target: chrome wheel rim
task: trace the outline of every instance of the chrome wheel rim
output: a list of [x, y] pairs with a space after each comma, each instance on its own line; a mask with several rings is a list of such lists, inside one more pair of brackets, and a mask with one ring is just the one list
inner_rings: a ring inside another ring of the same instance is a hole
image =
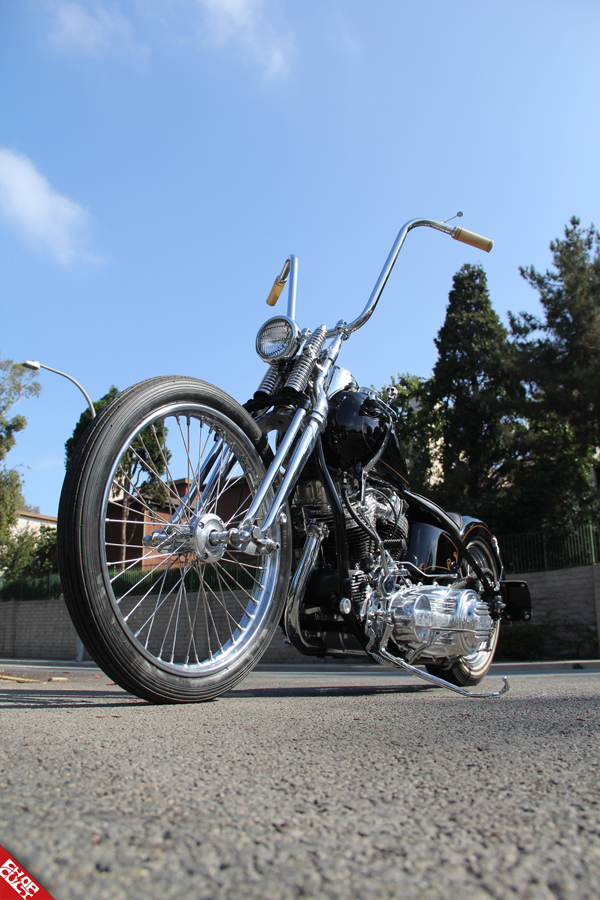
[[[127, 435], [111, 469], [104, 489], [100, 541], [103, 579], [110, 605], [127, 638], [151, 664], [179, 676], [197, 677], [213, 674], [239, 661], [262, 626], [279, 574], [279, 553], [249, 556], [231, 547], [202, 559], [194, 536], [199, 520], [221, 521], [226, 529], [239, 525], [264, 476], [265, 467], [249, 437], [222, 412], [196, 402], [167, 403], [151, 413]], [[280, 527], [275, 525], [272, 536], [277, 543], [280, 539]]]

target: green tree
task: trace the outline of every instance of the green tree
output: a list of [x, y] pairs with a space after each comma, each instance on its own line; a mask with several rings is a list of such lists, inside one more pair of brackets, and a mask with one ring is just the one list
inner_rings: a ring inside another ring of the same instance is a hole
[[[72, 436], [68, 438], [65, 444], [65, 464], [68, 464], [81, 437], [86, 430], [92, 420], [91, 412], [88, 406], [82, 413], [74, 429]], [[94, 402], [94, 408], [97, 416], [119, 393], [117, 386], [112, 385], [106, 394], [97, 401]]]
[[510, 314], [509, 318], [521, 376], [528, 389], [523, 413], [534, 418], [550, 417], [569, 426], [569, 441], [586, 457], [590, 447], [600, 446], [600, 234], [593, 227], [581, 228], [579, 218], [573, 217], [565, 228], [565, 238], [550, 242], [554, 268], [541, 274], [532, 266], [519, 268], [522, 277], [539, 292], [543, 313], [541, 317], [528, 313]]
[[522, 277], [539, 292], [543, 315], [537, 316], [530, 313], [508, 314], [517, 364], [524, 388], [518, 408], [520, 424], [516, 434], [510, 489], [500, 512], [504, 530], [524, 531], [550, 527], [569, 527], [600, 516], [600, 498], [590, 478], [593, 466], [597, 464], [597, 448], [600, 444], [600, 236], [593, 226], [581, 229], [579, 219], [573, 217], [565, 228], [565, 238], [550, 242], [554, 268], [541, 274], [532, 266], [519, 268]]
[[19, 531], [13, 529], [8, 539], [0, 548], [0, 570], [5, 577], [15, 578], [21, 575], [30, 575], [34, 576], [58, 572], [57, 553], [57, 533], [54, 527], [42, 525], [39, 530], [34, 530], [28, 527]]
[[57, 529], [51, 526], [42, 525], [39, 530], [36, 536], [35, 549], [31, 565], [32, 574], [45, 574], [58, 572], [57, 551]]
[[567, 427], [554, 421], [537, 421], [530, 419], [519, 427], [514, 443], [517, 453], [511, 462], [505, 489], [496, 497], [489, 523], [499, 534], [534, 532], [557, 528], [564, 529], [597, 519], [600, 515], [600, 496], [591, 483], [590, 473], [593, 460], [591, 452], [584, 456], [575, 446]]
[[[5, 466], [0, 468], [0, 574], [18, 574], [30, 560], [26, 550], [28, 544], [24, 538], [18, 538], [14, 531], [18, 518], [18, 514], [23, 502], [21, 477], [17, 470], [8, 468]], [[19, 561], [17, 572], [13, 572], [11, 566], [15, 560]], [[23, 566], [19, 567], [24, 558]]]
[[[439, 355], [431, 379], [418, 385], [406, 379], [398, 403], [407, 430], [413, 432], [411, 455], [425, 492], [445, 508], [482, 516], [497, 533], [523, 532], [574, 525], [600, 517], [600, 494], [590, 480], [592, 465], [598, 466], [597, 448], [600, 444], [600, 237], [593, 227], [584, 230], [573, 217], [563, 239], [551, 242], [554, 268], [541, 275], [533, 267], [521, 268], [521, 275], [539, 291], [544, 315], [509, 314], [512, 342], [492, 308], [482, 267], [466, 265], [455, 275], [444, 324], [435, 341]], [[406, 411], [408, 397], [421, 408]], [[404, 434], [405, 443], [410, 446], [411, 434]]]
[[[166, 438], [168, 431], [163, 422], [162, 430], [158, 430], [154, 425], [143, 430], [123, 456], [116, 474], [111, 499], [119, 507], [121, 519], [121, 531], [122, 563], [126, 558], [127, 528], [132, 512], [134, 496], [143, 497], [144, 501], [150, 508], [165, 507], [169, 505], [169, 495], [161, 478], [166, 471], [171, 454], [166, 445]], [[67, 466], [78, 443], [91, 422], [91, 411], [87, 408], [79, 418], [72, 436], [65, 442], [66, 460]], [[113, 385], [105, 395], [93, 404], [97, 414], [116, 398], [120, 391]]]
[[20, 531], [12, 531], [0, 547], [0, 570], [5, 577], [13, 578], [25, 573], [30, 569], [35, 556], [37, 534], [32, 529], [26, 528]]
[[467, 513], [488, 513], [495, 506], [495, 498], [505, 482], [507, 458], [511, 455], [514, 430], [514, 405], [520, 389], [507, 332], [491, 304], [485, 271], [480, 265], [465, 264], [454, 277], [444, 323], [435, 340], [439, 355], [430, 380], [424, 390], [424, 412], [431, 420], [429, 451], [431, 458], [429, 479], [435, 499], [444, 507]]
[[27, 424], [25, 417], [19, 414], [9, 417], [9, 412], [20, 400], [39, 395], [41, 388], [39, 382], [35, 381], [33, 373], [9, 359], [0, 359], [0, 462], [5, 460], [8, 453], [16, 442], [15, 434], [22, 430]]
[[[16, 443], [15, 435], [26, 426], [26, 419], [22, 414], [10, 415], [12, 409], [20, 400], [39, 395], [41, 386], [34, 378], [33, 373], [9, 359], [0, 359], [0, 463], [4, 463], [8, 453]], [[0, 465], [0, 573], [15, 561], [18, 568], [26, 565], [29, 558], [30, 540], [25, 536], [19, 537], [14, 534], [14, 528], [18, 519], [18, 512], [24, 506], [22, 478], [16, 469], [10, 469], [5, 465]]]
[[389, 385], [385, 385], [379, 392], [382, 399], [388, 403], [397, 412], [396, 430], [400, 443], [405, 453], [410, 474], [410, 485], [412, 490], [422, 492], [430, 488], [428, 473], [431, 466], [430, 446], [434, 437], [429, 417], [423, 411], [428, 382], [424, 378], [407, 372], [390, 378]]

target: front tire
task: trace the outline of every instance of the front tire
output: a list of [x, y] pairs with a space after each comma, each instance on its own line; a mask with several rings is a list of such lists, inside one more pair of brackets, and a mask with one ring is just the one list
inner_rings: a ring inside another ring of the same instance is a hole
[[[499, 637], [500, 621], [496, 619], [490, 638], [484, 647], [471, 654], [452, 661], [447, 666], [426, 663], [425, 667], [428, 672], [455, 685], [463, 687], [476, 685], [481, 682], [488, 672], [493, 660]], [[497, 581], [499, 574], [497, 560], [489, 544], [482, 538], [476, 538], [466, 543], [467, 548], [472, 556], [482, 569], [490, 573], [493, 581]], [[464, 575], [471, 574], [472, 570], [470, 566], [464, 566]]]
[[[274, 528], [271, 536], [280, 548], [269, 554], [249, 555], [226, 545], [224, 551], [207, 543], [201, 529], [206, 525], [223, 530], [240, 525], [272, 457], [265, 438], [248, 413], [224, 392], [205, 382], [185, 377], [162, 377], [143, 382], [124, 392], [102, 411], [82, 438], [69, 465], [61, 497], [58, 522], [59, 565], [67, 605], [76, 628], [89, 653], [108, 676], [126, 690], [154, 703], [208, 701], [231, 689], [254, 667], [268, 646], [280, 619], [289, 577], [291, 554], [289, 516]], [[263, 516], [274, 495], [271, 491], [260, 511]]]

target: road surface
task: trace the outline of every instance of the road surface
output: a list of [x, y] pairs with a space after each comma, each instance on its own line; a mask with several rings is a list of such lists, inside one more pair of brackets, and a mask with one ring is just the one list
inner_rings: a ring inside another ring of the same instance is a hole
[[[16, 666], [0, 661], [0, 843], [58, 900], [156, 900], [338, 898], [425, 900], [579, 900], [600, 898], [600, 666], [509, 667], [511, 691], [499, 699], [468, 700], [384, 668], [329, 666], [322, 670], [262, 668], [219, 701], [193, 706], [155, 707], [126, 694], [95, 667]], [[495, 690], [506, 667], [496, 667], [483, 684]]]

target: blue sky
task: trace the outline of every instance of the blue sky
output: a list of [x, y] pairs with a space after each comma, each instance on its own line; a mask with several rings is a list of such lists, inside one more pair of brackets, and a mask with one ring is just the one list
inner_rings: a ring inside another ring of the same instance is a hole
[[[253, 393], [265, 369], [254, 350], [254, 334], [270, 313], [263, 301], [289, 252], [299, 256], [298, 321], [309, 328], [355, 317], [362, 309], [401, 224], [416, 215], [444, 219], [463, 209], [463, 225], [497, 240], [490, 256], [424, 229], [411, 233], [373, 319], [345, 345], [340, 361], [363, 384], [381, 385], [399, 371], [427, 375], [436, 361], [433, 339], [441, 326], [453, 274], [466, 262], [484, 263], [494, 306], [505, 321], [506, 310], [538, 310], [537, 296], [518, 275], [518, 265], [549, 266], [549, 243], [574, 213], [586, 224], [599, 219], [600, 6], [596, 0], [507, 0], [503, 3], [377, 0], [127, 0], [5, 0], [0, 7], [0, 231], [1, 303], [0, 354], [16, 361], [33, 358], [74, 375], [96, 399], [115, 383], [120, 389], [157, 374], [187, 374], [216, 383], [242, 402]], [[26, 500], [55, 515], [64, 471], [64, 445], [85, 402], [69, 381], [44, 371], [40, 398], [20, 404], [29, 421], [8, 461], [23, 468]]]

